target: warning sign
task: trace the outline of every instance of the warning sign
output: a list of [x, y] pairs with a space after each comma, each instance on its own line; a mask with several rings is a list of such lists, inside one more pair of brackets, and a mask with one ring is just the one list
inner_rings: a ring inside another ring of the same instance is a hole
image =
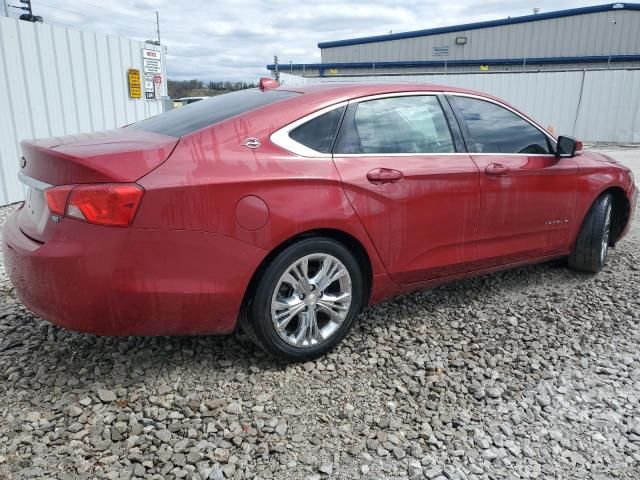
[[141, 82], [140, 71], [137, 69], [128, 69], [129, 98], [141, 98]]
[[145, 97], [147, 100], [151, 100], [155, 99], [155, 94], [154, 77], [150, 75], [145, 75], [144, 80], [144, 85]]
[[152, 75], [161, 74], [162, 72], [161, 52], [156, 50], [147, 49], [143, 49], [143, 70], [146, 75]]

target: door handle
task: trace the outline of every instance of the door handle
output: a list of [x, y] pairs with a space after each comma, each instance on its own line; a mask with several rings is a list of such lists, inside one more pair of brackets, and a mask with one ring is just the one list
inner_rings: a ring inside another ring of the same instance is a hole
[[376, 185], [390, 183], [394, 183], [400, 181], [403, 177], [403, 173], [397, 170], [385, 168], [378, 168], [368, 172], [366, 176], [368, 181]]
[[493, 163], [488, 165], [485, 169], [485, 174], [492, 176], [506, 176], [511, 172], [511, 168], [507, 166], [497, 163]]

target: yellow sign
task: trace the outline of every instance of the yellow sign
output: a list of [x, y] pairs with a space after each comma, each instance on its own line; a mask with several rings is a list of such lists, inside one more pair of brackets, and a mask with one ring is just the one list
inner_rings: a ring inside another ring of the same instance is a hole
[[141, 80], [140, 71], [137, 69], [128, 69], [129, 98], [141, 98]]
[[481, 65], [480, 68], [481, 71], [489, 71], [489, 66], [485, 65]]
[[337, 75], [338, 73], [338, 69], [336, 68], [330, 68], [329, 70], [329, 74], [332, 75]]

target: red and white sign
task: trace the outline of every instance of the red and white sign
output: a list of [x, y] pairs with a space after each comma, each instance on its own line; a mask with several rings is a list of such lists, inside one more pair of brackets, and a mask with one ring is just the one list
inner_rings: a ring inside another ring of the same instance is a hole
[[162, 95], [162, 91], [161, 93], [162, 87], [162, 76], [160, 75], [156, 75], [153, 77], [155, 98], [159, 100]]
[[155, 59], [160, 60], [161, 58], [161, 52], [156, 50], [147, 49], [143, 49], [143, 58]]

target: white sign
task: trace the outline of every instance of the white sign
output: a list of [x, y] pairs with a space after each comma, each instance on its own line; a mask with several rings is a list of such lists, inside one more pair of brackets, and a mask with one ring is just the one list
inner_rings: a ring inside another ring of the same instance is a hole
[[449, 54], [449, 47], [447, 46], [434, 46], [432, 50], [433, 54], [433, 56], [448, 56]]
[[156, 96], [155, 97], [154, 77], [151, 75], [145, 75], [144, 80], [144, 85], [145, 99], [149, 100], [153, 100]]
[[153, 75], [162, 73], [162, 69], [161, 52], [156, 50], [143, 49], [143, 70], [146, 75]]

